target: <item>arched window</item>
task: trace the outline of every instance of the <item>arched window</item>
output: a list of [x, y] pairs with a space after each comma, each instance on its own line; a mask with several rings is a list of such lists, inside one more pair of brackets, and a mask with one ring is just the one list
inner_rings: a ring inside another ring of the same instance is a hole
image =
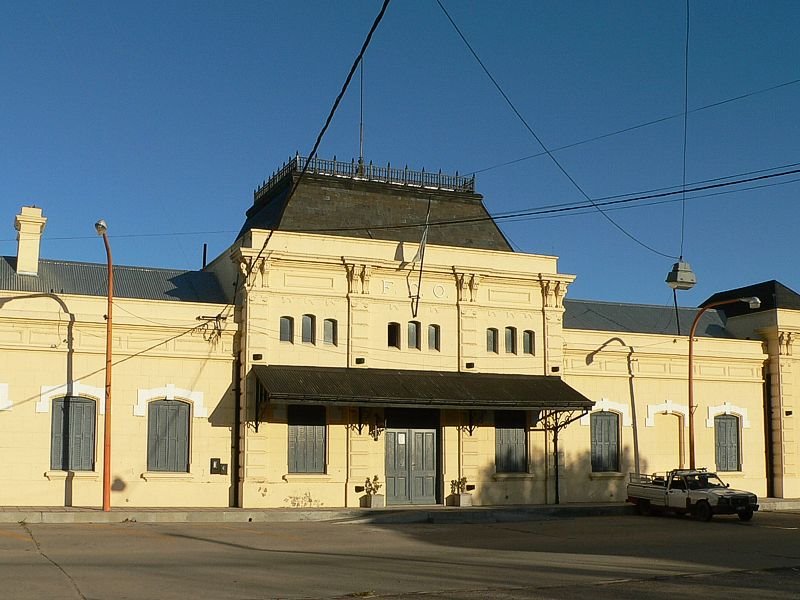
[[619, 472], [619, 414], [612, 412], [593, 412], [590, 417], [591, 443], [591, 463], [593, 472]]
[[302, 343], [315, 344], [316, 342], [316, 323], [315, 316], [310, 314], [304, 314], [302, 317]]
[[716, 470], [721, 471], [741, 471], [740, 450], [739, 419], [733, 415], [719, 415], [714, 418], [715, 438]]
[[181, 401], [164, 399], [152, 402], [148, 406], [148, 430], [147, 471], [178, 472], [189, 472], [189, 456], [190, 404]]
[[505, 352], [510, 353], [517, 354], [517, 331], [515, 327], [505, 327]]
[[323, 332], [324, 338], [323, 340], [324, 344], [338, 346], [338, 322], [334, 319], [325, 319], [324, 321]]
[[408, 322], [408, 332], [407, 343], [409, 349], [421, 349], [421, 338], [420, 331], [421, 327], [419, 322], [415, 321], [410, 321], [412, 322]]
[[487, 335], [486, 340], [486, 348], [487, 352], [494, 353], [498, 353], [498, 330], [494, 328], [488, 328], [486, 332]]
[[389, 322], [387, 330], [387, 346], [396, 348], [400, 349], [400, 324], [395, 322]]
[[534, 355], [535, 353], [535, 341], [534, 332], [530, 330], [523, 331], [523, 354]]
[[95, 400], [70, 396], [53, 400], [51, 427], [51, 457], [50, 466], [51, 470], [75, 471], [93, 471], [95, 463]]
[[428, 326], [428, 349], [435, 351], [440, 351], [441, 345], [441, 338], [440, 340], [441, 330], [439, 324], [432, 324]]
[[280, 341], [285, 342], [293, 343], [294, 329], [294, 318], [287, 316], [282, 316], [280, 319]]

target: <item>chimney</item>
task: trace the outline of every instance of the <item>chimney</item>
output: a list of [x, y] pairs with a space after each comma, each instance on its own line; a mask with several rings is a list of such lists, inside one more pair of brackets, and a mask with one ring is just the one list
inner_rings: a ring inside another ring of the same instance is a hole
[[18, 246], [16, 270], [18, 274], [38, 276], [38, 269], [41, 235], [44, 230], [47, 219], [42, 216], [42, 209], [34, 206], [22, 206], [20, 214], [15, 217], [15, 227], [18, 232]]

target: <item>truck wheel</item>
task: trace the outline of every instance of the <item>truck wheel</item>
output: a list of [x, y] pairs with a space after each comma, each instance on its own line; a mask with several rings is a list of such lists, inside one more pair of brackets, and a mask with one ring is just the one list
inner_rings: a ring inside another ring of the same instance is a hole
[[754, 512], [751, 508], [746, 510], [738, 513], [738, 516], [740, 520], [745, 522], [749, 521], [753, 518]]
[[710, 506], [706, 501], [701, 501], [696, 504], [694, 510], [694, 515], [698, 520], [706, 522], [711, 520], [713, 514]]
[[646, 500], [640, 500], [637, 504], [637, 508], [638, 514], [643, 516], [647, 516], [652, 515], [650, 502]]

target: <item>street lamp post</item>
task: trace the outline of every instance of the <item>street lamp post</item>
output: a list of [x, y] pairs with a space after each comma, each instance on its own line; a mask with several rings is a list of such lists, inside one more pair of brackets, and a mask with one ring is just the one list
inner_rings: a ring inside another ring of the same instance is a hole
[[694, 402], [693, 383], [694, 383], [693, 366], [693, 360], [694, 338], [697, 326], [701, 317], [707, 310], [739, 302], [747, 303], [751, 309], [755, 309], [759, 308], [761, 303], [759, 297], [744, 297], [714, 302], [710, 303], [701, 308], [696, 315], [692, 324], [689, 335], [688, 364], [688, 386], [689, 420], [689, 465], [690, 469], [696, 469], [695, 456], [695, 440], [694, 417], [696, 406]]
[[107, 512], [111, 509], [110, 505], [111, 463], [110, 459], [111, 447], [111, 388], [112, 366], [112, 317], [113, 295], [113, 267], [111, 250], [107, 232], [107, 223], [101, 219], [95, 223], [96, 232], [103, 238], [107, 259], [107, 273], [108, 289], [107, 293], [106, 338], [105, 394], [104, 415], [104, 441], [103, 464], [103, 511]]

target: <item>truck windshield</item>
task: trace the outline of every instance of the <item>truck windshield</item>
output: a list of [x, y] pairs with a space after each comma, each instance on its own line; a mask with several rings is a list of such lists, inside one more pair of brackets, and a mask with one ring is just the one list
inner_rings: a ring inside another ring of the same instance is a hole
[[727, 486], [718, 478], [716, 474], [710, 473], [700, 473], [698, 474], [690, 474], [686, 476], [686, 482], [690, 490], [716, 488], [723, 488]]

